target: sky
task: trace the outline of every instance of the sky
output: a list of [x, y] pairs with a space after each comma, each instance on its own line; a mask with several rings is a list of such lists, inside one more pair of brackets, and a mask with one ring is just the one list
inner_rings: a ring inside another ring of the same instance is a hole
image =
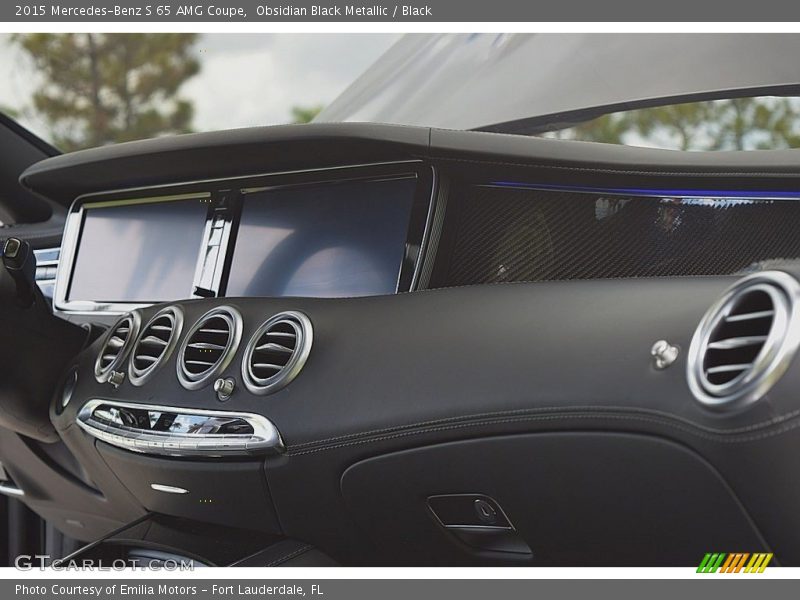
[[[181, 95], [193, 101], [195, 106], [194, 128], [199, 131], [285, 123], [290, 120], [291, 107], [297, 105], [308, 106], [328, 104], [401, 36], [393, 34], [203, 34], [196, 45], [202, 64], [201, 72], [183, 86]], [[46, 126], [30, 109], [30, 98], [36, 86], [35, 73], [28, 58], [10, 42], [10, 34], [0, 34], [0, 106], [18, 111], [20, 122], [45, 139], [49, 137]]]

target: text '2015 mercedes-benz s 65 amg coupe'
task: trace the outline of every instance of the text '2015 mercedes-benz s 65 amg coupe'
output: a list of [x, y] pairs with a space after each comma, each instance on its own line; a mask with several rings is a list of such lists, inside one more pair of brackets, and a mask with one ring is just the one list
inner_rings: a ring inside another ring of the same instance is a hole
[[800, 89], [798, 36], [565, 36], [425, 35], [403, 38], [311, 123], [167, 136], [60, 154], [7, 118], [0, 128], [0, 237], [0, 495], [10, 528], [2, 547], [10, 565], [18, 554], [78, 555], [103, 560], [187, 558], [206, 565], [691, 566], [711, 550], [774, 554], [773, 564], [800, 566], [800, 363], [800, 151], [790, 121]]

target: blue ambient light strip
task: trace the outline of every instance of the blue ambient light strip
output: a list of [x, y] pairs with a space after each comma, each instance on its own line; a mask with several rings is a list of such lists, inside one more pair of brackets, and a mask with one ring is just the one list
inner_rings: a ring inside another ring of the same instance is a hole
[[586, 193], [618, 194], [636, 196], [687, 198], [723, 198], [762, 199], [787, 199], [796, 200], [800, 199], [800, 191], [738, 191], [667, 189], [628, 188], [608, 188], [560, 185], [501, 181], [489, 183], [490, 186], [524, 189], [534, 189], [556, 191], [568, 191]]

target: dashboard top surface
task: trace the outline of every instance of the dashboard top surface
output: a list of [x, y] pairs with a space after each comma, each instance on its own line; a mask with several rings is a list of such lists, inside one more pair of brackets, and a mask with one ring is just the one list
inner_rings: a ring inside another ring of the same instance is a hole
[[[800, 150], [769, 150], [753, 152], [685, 152], [468, 131], [443, 130], [379, 124], [351, 123], [278, 126], [194, 134], [133, 142], [81, 151], [47, 159], [29, 167], [21, 176], [21, 182], [28, 189], [65, 204], [84, 194], [147, 186], [328, 167], [422, 158], [476, 175], [485, 165], [497, 170], [524, 168], [543, 172], [553, 183], [581, 183], [609, 184], [624, 176], [634, 183], [673, 187], [677, 178], [715, 177], [744, 188], [769, 186], [776, 189], [792, 187], [799, 176]], [[700, 178], [695, 185], [709, 185]]]

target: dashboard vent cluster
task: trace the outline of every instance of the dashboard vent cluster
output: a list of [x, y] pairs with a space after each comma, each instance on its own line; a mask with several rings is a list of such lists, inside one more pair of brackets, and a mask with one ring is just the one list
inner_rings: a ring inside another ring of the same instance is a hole
[[203, 315], [188, 333], [181, 347], [177, 365], [178, 377], [182, 385], [188, 389], [198, 389], [205, 386], [228, 366], [240, 342], [242, 329], [242, 320], [239, 312], [230, 307], [218, 307]]
[[140, 318], [138, 313], [134, 312], [125, 315], [109, 330], [105, 337], [95, 362], [95, 376], [99, 383], [105, 383], [114, 371], [119, 370], [125, 359], [132, 343], [136, 338], [140, 324]]
[[797, 317], [797, 301], [800, 296], [800, 283], [784, 272], [764, 272], [745, 277], [726, 292], [707, 312], [696, 331], [690, 347], [688, 363], [688, 380], [693, 393], [704, 404], [714, 407], [729, 407], [747, 404], [760, 399], [785, 372], [800, 342], [799, 323]]
[[132, 350], [131, 355], [129, 373], [130, 382], [136, 385], [143, 385], [169, 357], [172, 353], [175, 347], [183, 326], [183, 314], [180, 308], [171, 306], [161, 310], [142, 328], [142, 332]]
[[[95, 376], [100, 383], [107, 382], [114, 372], [119, 371], [129, 354], [128, 373], [132, 385], [141, 386], [163, 365], [178, 347], [176, 366], [178, 379], [186, 389], [195, 390], [205, 387], [221, 374], [231, 363], [241, 341], [243, 326], [242, 317], [236, 309], [228, 306], [217, 307], [204, 314], [189, 330], [180, 343], [184, 322], [184, 312], [179, 306], [169, 306], [159, 311], [142, 327], [139, 312], [129, 313], [120, 319], [106, 334], [95, 364]], [[298, 374], [305, 364], [311, 350], [313, 330], [310, 320], [302, 312], [286, 311], [274, 315], [260, 326], [251, 337], [243, 356], [241, 367], [243, 381], [250, 392], [260, 395], [272, 393], [288, 385]]]
[[313, 335], [311, 322], [304, 314], [292, 311], [276, 314], [259, 327], [251, 339], [245, 351], [242, 366], [242, 375], [247, 389], [253, 393], [262, 395], [274, 392], [290, 383], [297, 375], [304, 365], [310, 352]]

